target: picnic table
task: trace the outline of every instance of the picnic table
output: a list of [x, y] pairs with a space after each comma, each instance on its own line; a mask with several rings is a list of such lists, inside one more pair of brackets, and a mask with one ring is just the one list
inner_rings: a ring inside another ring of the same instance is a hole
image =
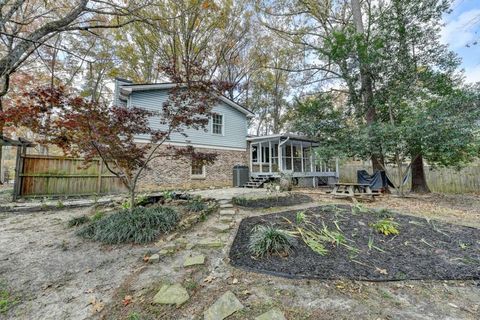
[[332, 196], [338, 198], [352, 198], [350, 199], [359, 198], [368, 198], [374, 201], [374, 197], [380, 194], [377, 192], [373, 192], [369, 184], [347, 183], [335, 183], [333, 189], [331, 193]]

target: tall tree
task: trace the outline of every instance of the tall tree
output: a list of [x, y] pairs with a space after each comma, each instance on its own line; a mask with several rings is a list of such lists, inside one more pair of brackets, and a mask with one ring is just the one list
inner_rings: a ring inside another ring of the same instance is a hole
[[[305, 56], [302, 67], [297, 67], [289, 71], [298, 72], [303, 72], [308, 80], [307, 84], [311, 89], [314, 84], [329, 86], [333, 86], [349, 95], [348, 104], [357, 117], [371, 124], [376, 120], [376, 114], [373, 93], [373, 83], [375, 72], [372, 65], [376, 58], [376, 40], [371, 34], [372, 25], [374, 21], [371, 16], [370, 8], [366, 5], [366, 19], [362, 15], [362, 10], [358, 1], [307, 1], [283, 0], [274, 2], [268, 1], [257, 1], [257, 7], [263, 25], [283, 39], [287, 40], [303, 49]], [[373, 169], [378, 170], [382, 167], [381, 152], [372, 140], [370, 151]]]
[[[135, 13], [139, 8], [145, 6], [147, 2], [131, 0], [125, 5], [115, 2], [107, 2], [99, 0], [54, 1], [26, 0], [8, 0], [0, 2], [0, 113], [3, 109], [2, 99], [8, 92], [11, 77], [33, 54], [40, 46], [49, 46], [55, 48], [55, 44], [48, 44], [49, 40], [64, 32], [72, 32], [77, 31], [92, 32], [97, 29], [121, 27], [133, 21], [139, 20]], [[3, 123], [0, 122], [0, 134], [3, 135]], [[63, 52], [68, 52], [68, 48], [61, 48]]]

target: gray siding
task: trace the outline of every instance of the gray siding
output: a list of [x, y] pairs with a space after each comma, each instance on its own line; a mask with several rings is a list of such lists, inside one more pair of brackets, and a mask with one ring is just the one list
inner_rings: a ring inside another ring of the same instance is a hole
[[[224, 135], [215, 135], [211, 133], [211, 122], [209, 125], [206, 133], [204, 130], [186, 129], [184, 133], [187, 134], [187, 137], [177, 133], [171, 135], [171, 142], [184, 143], [188, 141], [191, 144], [196, 144], [214, 147], [246, 148], [247, 124], [247, 120], [246, 115], [221, 101], [218, 101], [218, 104], [213, 107], [212, 111], [223, 115], [224, 125]], [[130, 94], [128, 105], [132, 107], [139, 107], [154, 111], [159, 111], [163, 104], [168, 98], [168, 92], [164, 90], [152, 90], [148, 91], [135, 91]], [[152, 117], [150, 120], [151, 127], [155, 129], [162, 129], [158, 117]], [[138, 138], [148, 138], [144, 136]]]
[[115, 85], [114, 92], [113, 105], [116, 106], [125, 106], [127, 105], [126, 102], [119, 99], [120, 93], [120, 88], [122, 84], [129, 84], [132, 82], [128, 81], [123, 81], [119, 79], [115, 79]]

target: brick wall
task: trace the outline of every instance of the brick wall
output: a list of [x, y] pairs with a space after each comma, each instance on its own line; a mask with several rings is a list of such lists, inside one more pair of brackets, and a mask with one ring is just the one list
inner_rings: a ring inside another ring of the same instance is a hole
[[150, 164], [150, 168], [143, 173], [141, 177], [139, 186], [141, 190], [153, 190], [173, 188], [178, 188], [185, 189], [192, 188], [232, 186], [232, 171], [234, 166], [238, 164], [244, 165], [248, 165], [247, 156], [247, 151], [237, 151], [201, 148], [201, 152], [215, 152], [218, 156], [216, 162], [205, 167], [205, 178], [191, 177], [191, 159], [172, 159], [158, 158], [153, 160]]

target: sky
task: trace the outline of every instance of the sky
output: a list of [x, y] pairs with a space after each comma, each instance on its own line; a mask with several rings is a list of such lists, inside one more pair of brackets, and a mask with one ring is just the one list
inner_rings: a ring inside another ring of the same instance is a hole
[[[444, 14], [444, 19], [445, 25], [442, 31], [441, 40], [444, 43], [449, 45], [450, 49], [457, 53], [463, 59], [462, 67], [465, 71], [466, 82], [480, 82], [480, 0], [455, 0], [452, 6], [453, 11], [449, 14]], [[475, 46], [474, 42], [478, 42]]]

